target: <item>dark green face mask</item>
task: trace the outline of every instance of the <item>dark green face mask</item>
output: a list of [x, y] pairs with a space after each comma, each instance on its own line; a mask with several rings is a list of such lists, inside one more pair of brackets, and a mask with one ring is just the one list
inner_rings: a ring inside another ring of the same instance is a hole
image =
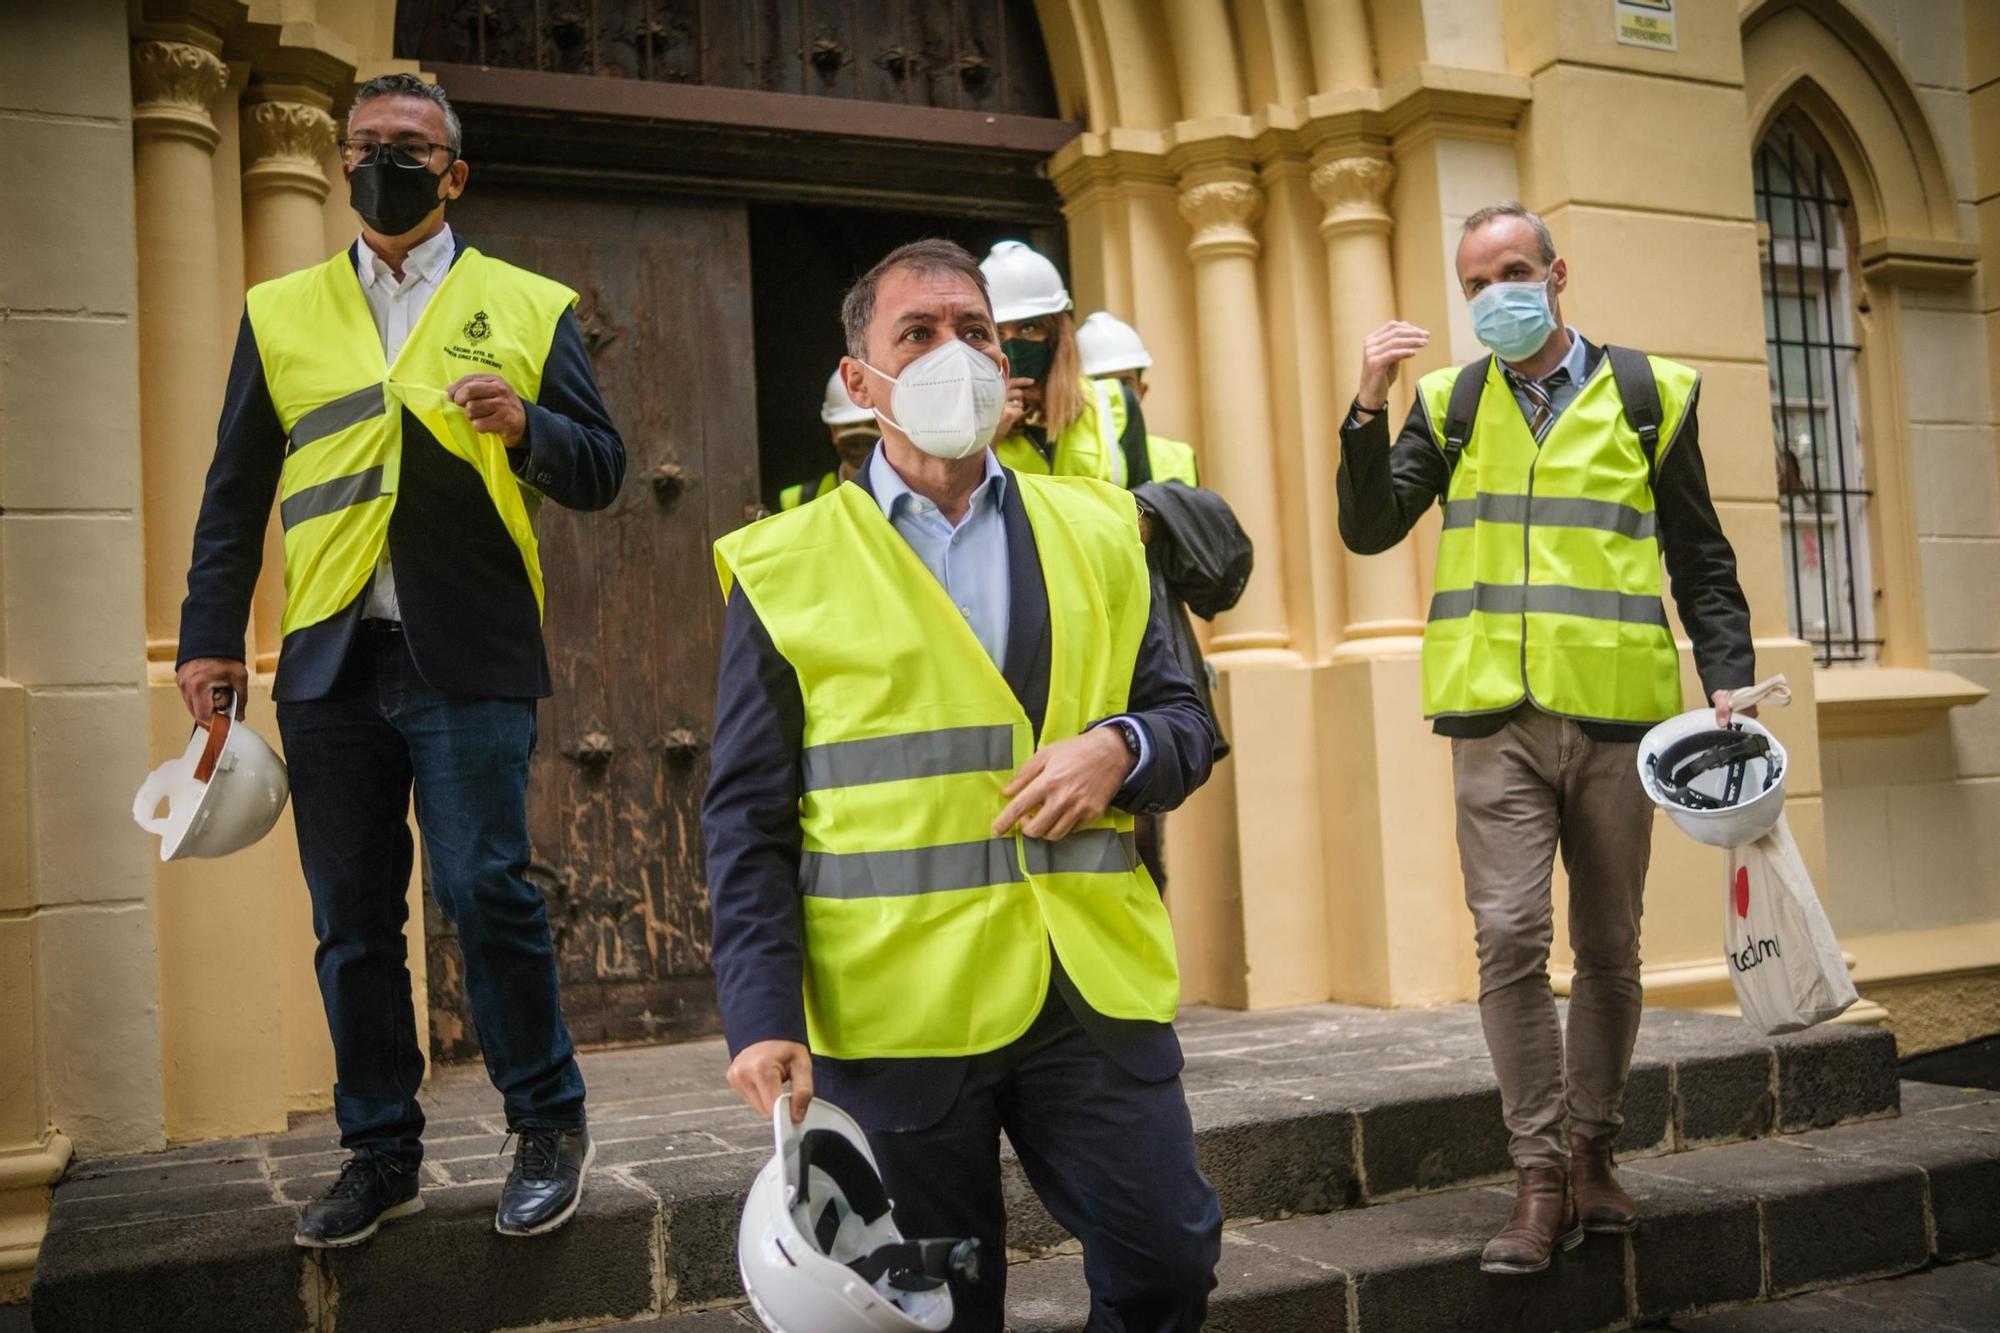
[[1009, 360], [1011, 376], [1028, 378], [1040, 383], [1045, 379], [1052, 362], [1054, 347], [1053, 341], [1039, 341], [1022, 338], [1010, 338], [1003, 341], [1002, 350]]

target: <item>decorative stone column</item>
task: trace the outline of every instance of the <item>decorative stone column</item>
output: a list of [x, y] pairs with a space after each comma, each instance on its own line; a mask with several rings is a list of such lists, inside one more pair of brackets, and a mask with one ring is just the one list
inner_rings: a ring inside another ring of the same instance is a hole
[[1230, 13], [1224, 0], [1164, 0], [1163, 7], [1174, 54], [1182, 120], [1241, 114], [1245, 110], [1242, 82], [1239, 73]]
[[[325, 107], [301, 100], [261, 100], [246, 104], [242, 115], [245, 282], [253, 284], [313, 265], [325, 259], [323, 207], [331, 186], [322, 164], [335, 139], [335, 123]], [[253, 620], [257, 670], [274, 670], [282, 637], [282, 531], [274, 517], [267, 530], [263, 568], [254, 600]]]
[[1290, 650], [1282, 540], [1278, 515], [1275, 427], [1269, 397], [1269, 368], [1258, 281], [1259, 240], [1252, 228], [1263, 210], [1263, 197], [1252, 170], [1211, 160], [1183, 173], [1178, 207], [1194, 233], [1187, 249], [1194, 266], [1201, 393], [1201, 421], [1207, 471], [1213, 488], [1227, 497], [1256, 548], [1257, 567], [1238, 606], [1219, 616], [1210, 649], [1218, 655], [1243, 650]]
[[140, 40], [131, 51], [138, 272], [142, 455], [146, 565], [147, 656], [171, 664], [177, 647], [179, 612], [221, 393], [217, 371], [221, 340], [214, 313], [220, 273], [212, 157], [220, 136], [208, 109], [226, 85], [226, 67], [214, 52], [188, 42]]
[[[1342, 414], [1347, 412], [1356, 391], [1363, 346], [1367, 335], [1397, 313], [1389, 239], [1393, 223], [1385, 205], [1395, 167], [1384, 157], [1365, 155], [1323, 156], [1314, 166], [1310, 183], [1326, 209], [1319, 228], [1326, 247], [1330, 299], [1332, 371]], [[1418, 650], [1422, 631], [1415, 547], [1408, 541], [1373, 557], [1348, 556], [1344, 561], [1347, 621], [1337, 654], [1351, 656]]]
[[1374, 60], [1365, 0], [1306, 0], [1305, 10], [1317, 92], [1322, 93], [1372, 87], [1374, 83]]

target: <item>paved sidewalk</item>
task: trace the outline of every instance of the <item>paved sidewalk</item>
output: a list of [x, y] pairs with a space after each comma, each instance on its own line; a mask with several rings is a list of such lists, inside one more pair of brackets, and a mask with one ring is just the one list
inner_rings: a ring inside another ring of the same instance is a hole
[[[492, 1233], [493, 1208], [508, 1165], [498, 1098], [478, 1066], [442, 1070], [426, 1092], [425, 1212], [393, 1226], [396, 1242], [309, 1253], [291, 1244], [299, 1206], [323, 1191], [344, 1159], [330, 1114], [299, 1115], [283, 1134], [180, 1146], [158, 1154], [76, 1161], [56, 1191], [33, 1298], [47, 1333], [433, 1333], [441, 1329], [581, 1327], [668, 1316], [705, 1329], [717, 1323], [704, 1309], [742, 1300], [733, 1251], [744, 1189], [770, 1155], [769, 1129], [727, 1090], [721, 1042], [592, 1052], [583, 1061], [598, 1160], [585, 1204], [572, 1224], [526, 1250]], [[1202, 1166], [1218, 1189], [1241, 1259], [1259, 1238], [1269, 1255], [1229, 1275], [1214, 1328], [1274, 1333], [1332, 1333], [1353, 1296], [1365, 1329], [1422, 1328], [1439, 1295], [1479, 1302], [1476, 1251], [1508, 1201], [1489, 1187], [1510, 1175], [1496, 1089], [1473, 1006], [1398, 1011], [1317, 1005], [1259, 1014], [1197, 1009], [1181, 1015], [1187, 1087]], [[1556, 1286], [1590, 1297], [1590, 1320], [1534, 1316], [1521, 1326], [1604, 1327], [1730, 1300], [1914, 1268], [1936, 1257], [1989, 1254], [1985, 1198], [2000, 1191], [1999, 1115], [1955, 1104], [1934, 1108], [1937, 1118], [1974, 1116], [1983, 1130], [1900, 1120], [1894, 1041], [1885, 1031], [1835, 1026], [1768, 1040], [1733, 1019], [1653, 1009], [1642, 1020], [1620, 1144], [1637, 1177], [1660, 1168], [1661, 1249], [1610, 1245]], [[1019, 1260], [1019, 1328], [1069, 1333], [1082, 1279], [1073, 1241], [1046, 1215], [1010, 1154], [1003, 1159], [1010, 1253]], [[1854, 1244], [1827, 1246], [1827, 1226], [1857, 1213], [1879, 1217]]]
[[[1256, 1100], [1337, 1078], [1362, 1086], [1490, 1077], [1476, 1010], [1468, 1006], [1394, 1011], [1324, 1005], [1256, 1014], [1197, 1008], [1184, 1012], [1178, 1025], [1189, 1061], [1185, 1081], [1192, 1104]], [[302, 1203], [320, 1194], [336, 1177], [344, 1157], [330, 1111], [295, 1116], [284, 1134], [189, 1144], [160, 1153], [79, 1161], [65, 1179], [63, 1199], [71, 1220], [131, 1223], [146, 1215], [188, 1218], [277, 1203]], [[693, 1043], [592, 1052], [582, 1057], [599, 1170], [769, 1150], [769, 1127], [746, 1109], [724, 1082], [728, 1054], [720, 1039]], [[424, 1091], [426, 1184], [443, 1187], [499, 1182], [510, 1168], [499, 1098], [477, 1063], [441, 1068]]]

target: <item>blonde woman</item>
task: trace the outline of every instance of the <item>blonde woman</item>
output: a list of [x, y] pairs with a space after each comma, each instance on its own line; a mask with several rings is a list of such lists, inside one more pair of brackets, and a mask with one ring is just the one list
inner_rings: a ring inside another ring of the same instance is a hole
[[1092, 379], [1084, 374], [1071, 300], [1053, 263], [1020, 241], [999, 241], [982, 262], [1004, 351], [1011, 365], [1007, 407], [993, 448], [1003, 466], [1025, 473], [1091, 476], [1123, 487], [1151, 479], [1146, 465], [1145, 430], [1137, 399], [1118, 379]]

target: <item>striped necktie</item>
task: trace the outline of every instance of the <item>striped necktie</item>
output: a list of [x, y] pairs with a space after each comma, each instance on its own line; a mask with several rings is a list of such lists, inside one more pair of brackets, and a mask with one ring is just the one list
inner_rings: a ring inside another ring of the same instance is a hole
[[1535, 438], [1541, 440], [1556, 414], [1552, 397], [1554, 390], [1567, 382], [1568, 374], [1566, 368], [1559, 367], [1540, 381], [1509, 372], [1512, 382], [1526, 400], [1528, 423]]

